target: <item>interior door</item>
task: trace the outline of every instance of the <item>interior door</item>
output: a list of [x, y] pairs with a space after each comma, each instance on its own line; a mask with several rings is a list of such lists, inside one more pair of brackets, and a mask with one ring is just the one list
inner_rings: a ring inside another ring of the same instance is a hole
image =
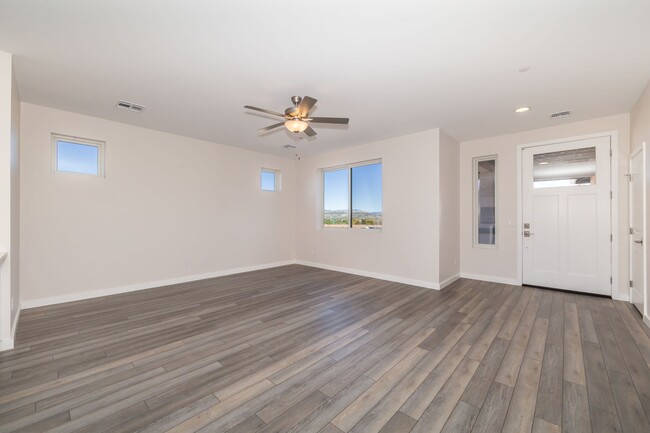
[[644, 232], [645, 232], [645, 205], [644, 201], [645, 195], [645, 172], [646, 146], [644, 142], [641, 147], [633, 153], [630, 162], [630, 252], [631, 262], [630, 300], [639, 310], [643, 315], [644, 311], [644, 299], [646, 275], [646, 252]]
[[610, 136], [525, 148], [522, 157], [523, 229], [523, 284], [605, 295], [611, 295], [611, 210], [610, 175]]

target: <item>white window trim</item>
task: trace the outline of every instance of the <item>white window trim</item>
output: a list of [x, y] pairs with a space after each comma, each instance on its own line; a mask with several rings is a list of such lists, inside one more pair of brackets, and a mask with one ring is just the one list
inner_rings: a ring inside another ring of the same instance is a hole
[[[352, 230], [364, 232], [381, 232], [383, 228], [383, 215], [384, 217], [383, 203], [384, 199], [383, 194], [384, 190], [383, 185], [383, 162], [381, 158], [369, 160], [349, 164], [345, 164], [318, 169], [321, 187], [320, 194], [320, 209], [318, 217], [318, 228], [330, 231], [341, 230]], [[352, 226], [352, 181], [351, 176], [352, 168], [369, 165], [373, 165], [374, 164], [382, 164], [382, 227], [370, 230], [364, 230], [360, 228], [356, 228]], [[349, 217], [350, 219], [348, 227], [329, 227], [324, 224], [324, 180], [324, 173], [334, 171], [342, 170], [343, 169], [347, 169], [348, 179], [348, 199]]]
[[[73, 175], [79, 175], [97, 177], [105, 177], [105, 142], [101, 141], [55, 133], [51, 133], [52, 141], [52, 171], [55, 173], [59, 173]], [[98, 171], [96, 175], [94, 174], [74, 172], [59, 170], [58, 166], [57, 149], [59, 140], [82, 145], [92, 146], [98, 149]]]
[[[281, 171], [276, 169], [272, 169], [264, 167], [260, 168], [260, 190], [264, 192], [281, 192]], [[262, 172], [270, 173], [274, 173], [275, 184], [273, 190], [263, 189], [262, 186]]]
[[[500, 233], [498, 221], [499, 221], [498, 214], [498, 156], [496, 155], [490, 155], [472, 158], [472, 209], [473, 213], [472, 230], [473, 247], [476, 248], [493, 249], [497, 249], [498, 247]], [[493, 159], [495, 162], [494, 184], [495, 224], [495, 242], [493, 245], [487, 244], [480, 244], [478, 241], [478, 225], [479, 219], [478, 192], [476, 187], [478, 182], [478, 163], [484, 161], [488, 161]]]

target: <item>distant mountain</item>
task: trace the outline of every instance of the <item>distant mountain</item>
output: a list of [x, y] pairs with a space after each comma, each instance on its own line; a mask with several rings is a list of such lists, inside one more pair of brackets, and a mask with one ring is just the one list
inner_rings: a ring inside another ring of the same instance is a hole
[[[376, 226], [381, 226], [383, 221], [383, 212], [371, 212], [360, 209], [353, 209], [352, 216], [355, 225]], [[329, 225], [338, 225], [347, 224], [348, 220], [348, 210], [324, 210], [324, 224]]]

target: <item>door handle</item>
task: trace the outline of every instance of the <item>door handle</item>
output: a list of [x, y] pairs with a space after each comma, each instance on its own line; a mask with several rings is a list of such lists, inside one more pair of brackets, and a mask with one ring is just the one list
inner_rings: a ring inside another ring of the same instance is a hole
[[534, 235], [534, 233], [529, 231], [530, 230], [524, 230], [523, 235], [525, 237], [529, 237], [533, 235]]
[[639, 240], [635, 240], [634, 242], [638, 244], [642, 244], [641, 245], [643, 244], [643, 239]]

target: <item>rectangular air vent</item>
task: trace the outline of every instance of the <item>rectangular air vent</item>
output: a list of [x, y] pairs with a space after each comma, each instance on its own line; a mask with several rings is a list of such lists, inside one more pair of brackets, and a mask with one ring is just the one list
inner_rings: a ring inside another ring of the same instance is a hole
[[567, 117], [571, 115], [571, 111], [570, 111], [566, 110], [568, 111], [564, 111], [553, 113], [550, 116], [551, 119], [555, 119]]
[[296, 146], [295, 145], [287, 144], [283, 146], [283, 148], [288, 149], [296, 149]]
[[137, 104], [126, 101], [118, 100], [117, 105], [117, 107], [126, 110], [136, 112], [140, 112], [142, 111], [147, 107]]

